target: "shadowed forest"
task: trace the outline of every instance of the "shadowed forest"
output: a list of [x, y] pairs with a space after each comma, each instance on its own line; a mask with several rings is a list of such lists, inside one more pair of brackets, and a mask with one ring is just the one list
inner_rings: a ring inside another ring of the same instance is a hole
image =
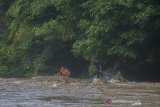
[[125, 78], [132, 81], [160, 81], [160, 0], [0, 0], [0, 77], [30, 77], [40, 75], [53, 75], [58, 72], [61, 66], [69, 66], [70, 68], [75, 70], [76, 77], [85, 78], [95, 75], [96, 71], [93, 62], [96, 59], [100, 59], [102, 66], [102, 72], [109, 68], [114, 68], [115, 70], [120, 71]]

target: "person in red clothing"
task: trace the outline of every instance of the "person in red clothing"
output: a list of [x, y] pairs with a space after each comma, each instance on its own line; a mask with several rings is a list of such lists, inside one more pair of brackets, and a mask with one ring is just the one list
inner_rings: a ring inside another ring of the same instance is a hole
[[67, 68], [63, 67], [62, 66], [58, 74], [61, 76], [68, 76], [66, 77], [70, 76], [70, 72]]

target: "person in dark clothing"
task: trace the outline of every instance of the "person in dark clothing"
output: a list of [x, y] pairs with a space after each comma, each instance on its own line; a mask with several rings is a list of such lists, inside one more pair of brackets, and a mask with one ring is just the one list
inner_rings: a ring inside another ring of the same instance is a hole
[[103, 74], [101, 70], [101, 64], [99, 60], [97, 58], [95, 61], [95, 65], [97, 69], [97, 78], [102, 78], [103, 76]]

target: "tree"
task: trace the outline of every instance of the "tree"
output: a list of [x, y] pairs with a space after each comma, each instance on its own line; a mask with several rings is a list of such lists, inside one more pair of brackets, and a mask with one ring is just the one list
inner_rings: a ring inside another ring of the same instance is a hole
[[95, 55], [102, 59], [106, 66], [115, 66], [122, 69], [135, 71], [135, 67], [139, 72], [143, 67], [149, 68], [145, 65], [152, 64], [157, 65], [157, 63], [160, 63], [159, 56], [160, 45], [158, 41], [160, 41], [159, 30], [160, 26], [159, 21], [160, 23], [159, 3], [158, 1], [146, 0], [141, 1], [135, 0], [118, 0], [120, 1], [112, 0], [89, 0], [81, 6], [84, 8], [84, 16], [80, 20], [79, 25], [82, 31], [84, 31], [82, 39], [76, 41], [73, 46], [74, 51], [76, 54], [83, 55], [86, 59], [91, 60], [93, 55]]
[[8, 11], [7, 10], [7, 15], [10, 20], [10, 25], [9, 27], [10, 29], [9, 46], [7, 47], [9, 59], [11, 59], [12, 65], [12, 71], [16, 74], [26, 74], [29, 70], [31, 73], [31, 75], [36, 74], [40, 71], [45, 71], [45, 68], [51, 66], [59, 66], [64, 63], [65, 64], [69, 62], [71, 63], [75, 62], [75, 58], [71, 52], [72, 44], [76, 39], [77, 31], [77, 19], [79, 15], [80, 14], [76, 14], [80, 11], [77, 7], [80, 3], [81, 5], [82, 0], [77, 1], [71, 0], [66, 1], [52, 0], [16, 0], [10, 7]]
[[102, 60], [104, 68], [111, 67], [126, 71], [144, 71], [149, 67], [159, 69], [160, 57], [160, 46], [159, 42], [160, 38], [159, 36], [160, 32], [159, 30], [160, 24], [159, 4], [158, 0], [150, 1], [152, 0], [145, 0], [141, 1], [137, 0], [14, 0], [9, 0], [10, 2], [3, 1], [0, 5], [4, 5], [3, 14], [6, 14], [7, 18], [7, 26], [2, 28], [9, 30], [4, 32], [8, 36], [4, 36], [4, 41], [8, 41], [3, 48], [8, 61], [7, 65], [14, 74], [37, 74], [40, 72], [47, 72], [46, 68], [54, 65], [54, 70], [61, 65], [70, 63], [75, 64], [81, 62], [86, 67], [96, 57]]
[[8, 45], [7, 46], [8, 39], [7, 39], [9, 34], [8, 31], [9, 33], [8, 26], [8, 22], [6, 17], [5, 16], [6, 11], [7, 11], [11, 4], [14, 0], [0, 0], [0, 75], [4, 75], [2, 76], [8, 75], [9, 70], [7, 69], [9, 69], [7, 65], [8, 62], [6, 53], [6, 49]]

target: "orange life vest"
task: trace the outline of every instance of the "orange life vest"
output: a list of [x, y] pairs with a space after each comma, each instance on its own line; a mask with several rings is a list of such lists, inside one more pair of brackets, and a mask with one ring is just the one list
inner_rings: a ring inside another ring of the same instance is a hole
[[60, 71], [60, 75], [63, 76], [69, 76], [69, 70], [67, 69], [62, 67]]

